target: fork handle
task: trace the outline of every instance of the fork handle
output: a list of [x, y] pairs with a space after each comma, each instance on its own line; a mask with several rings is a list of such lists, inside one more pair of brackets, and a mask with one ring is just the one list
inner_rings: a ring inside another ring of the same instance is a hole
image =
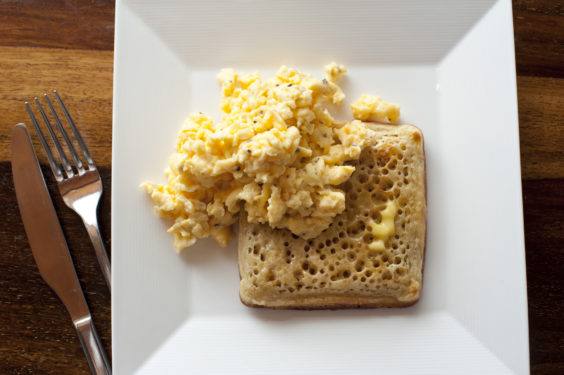
[[112, 289], [111, 278], [111, 265], [110, 260], [105, 249], [97, 222], [98, 221], [94, 218], [89, 221], [84, 220], [84, 224], [86, 228], [94, 247], [95, 253], [100, 266], [107, 285], [111, 294]]
[[96, 375], [111, 375], [112, 371], [110, 363], [105, 353], [103, 346], [94, 326], [90, 314], [88, 316], [82, 319], [75, 321], [74, 324], [78, 334], [79, 339], [82, 345], [92, 373]]

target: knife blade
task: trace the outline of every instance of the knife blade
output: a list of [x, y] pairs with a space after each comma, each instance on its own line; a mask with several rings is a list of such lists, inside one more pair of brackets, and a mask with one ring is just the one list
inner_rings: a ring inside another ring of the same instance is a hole
[[91, 369], [94, 374], [111, 374], [111, 367], [94, 326], [89, 309], [83, 294], [66, 241], [59, 222], [28, 132], [25, 124], [18, 124], [13, 128], [11, 156], [12, 171], [18, 205], [30, 246], [41, 276], [63, 302], [73, 321]]

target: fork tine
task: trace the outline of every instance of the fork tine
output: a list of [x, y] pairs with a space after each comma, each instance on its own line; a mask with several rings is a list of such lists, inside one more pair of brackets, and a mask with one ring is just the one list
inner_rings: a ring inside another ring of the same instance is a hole
[[74, 176], [74, 173], [70, 164], [61, 146], [49, 120], [46, 115], [46, 114], [37, 97], [35, 97], [34, 100], [39, 109], [42, 116], [44, 120], [46, 126], [53, 140], [55, 146], [59, 154], [64, 169], [66, 173], [68, 178]]
[[79, 133], [67, 109], [59, 95], [55, 89], [54, 93], [70, 125], [74, 135], [82, 150], [87, 162], [90, 167], [95, 168], [95, 165], [93, 160], [85, 143]]
[[72, 157], [79, 172], [79, 174], [83, 174], [84, 172], [83, 164], [78, 155], [73, 145], [56, 112], [47, 94], [44, 94], [44, 96], [53, 116], [58, 127], [67, 145]]
[[26, 108], [38, 135], [42, 146], [46, 154], [52, 171], [55, 176], [56, 180], [59, 181], [63, 180], [63, 176], [62, 171], [60, 167], [55, 160], [52, 153], [50, 148], [40, 127], [35, 116], [32, 111], [30, 105], [26, 100], [25, 104]]

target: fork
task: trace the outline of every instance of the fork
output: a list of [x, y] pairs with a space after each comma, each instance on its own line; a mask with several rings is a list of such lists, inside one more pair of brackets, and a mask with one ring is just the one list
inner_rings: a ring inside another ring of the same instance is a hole
[[52, 125], [37, 97], [34, 100], [38, 108], [59, 155], [60, 163], [56, 161], [29, 103], [25, 102], [26, 108], [39, 137], [40, 142], [46, 154], [52, 171], [57, 182], [59, 191], [66, 205], [73, 210], [81, 217], [93, 244], [96, 256], [111, 294], [111, 272], [110, 261], [104, 246], [97, 221], [97, 208], [102, 192], [102, 185], [99, 173], [86, 145], [76, 127], [76, 126], [58, 93], [55, 89], [54, 94], [60, 106], [85, 159], [86, 166], [81, 160], [52, 103], [47, 94], [44, 95], [45, 100], [75, 164], [70, 163], [60, 143]]

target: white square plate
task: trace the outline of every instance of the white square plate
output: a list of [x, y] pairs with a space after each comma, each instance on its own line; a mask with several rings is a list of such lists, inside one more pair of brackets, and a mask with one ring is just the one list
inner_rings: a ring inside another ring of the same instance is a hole
[[[113, 359], [115, 374], [373, 374], [525, 374], [529, 372], [526, 291], [514, 53], [511, 5], [510, 0], [406, 1], [300, 1], [260, 0], [186, 1], [121, 0], [116, 5], [116, 19], [112, 199], [113, 299]], [[219, 88], [214, 77], [222, 66], [271, 74], [283, 63], [322, 77], [323, 65], [331, 61], [344, 63], [351, 73], [341, 82], [349, 100], [369, 92], [402, 105], [402, 121], [418, 125], [425, 134], [428, 172], [428, 238], [422, 301], [408, 309], [349, 311], [273, 311], [247, 308], [239, 302], [235, 241], [224, 250], [207, 240], [177, 256], [165, 224], [154, 215], [151, 202], [138, 186], [144, 180], [164, 181], [163, 171], [174, 146], [176, 133], [189, 113], [200, 110], [219, 118]]]

